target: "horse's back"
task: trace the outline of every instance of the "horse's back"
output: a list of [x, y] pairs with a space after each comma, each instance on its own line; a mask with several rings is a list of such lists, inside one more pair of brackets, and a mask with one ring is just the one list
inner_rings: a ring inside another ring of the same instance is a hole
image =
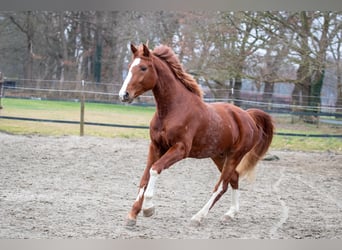
[[208, 104], [209, 109], [211, 109], [219, 115], [223, 122], [224, 123], [230, 123], [228, 127], [236, 125], [239, 127], [244, 126], [245, 123], [250, 124], [250, 123], [254, 123], [252, 118], [248, 113], [248, 112], [239, 107], [229, 103], [215, 102], [217, 103], [214, 103]]

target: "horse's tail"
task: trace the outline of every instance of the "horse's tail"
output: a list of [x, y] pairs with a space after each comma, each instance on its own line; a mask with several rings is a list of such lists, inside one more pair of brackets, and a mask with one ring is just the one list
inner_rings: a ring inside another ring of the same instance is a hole
[[271, 116], [263, 111], [258, 109], [248, 109], [247, 111], [249, 115], [253, 118], [257, 127], [257, 131], [256, 131], [258, 138], [257, 142], [253, 148], [245, 155], [237, 167], [236, 170], [239, 174], [240, 177], [246, 176], [250, 180], [254, 178], [254, 169], [259, 160], [261, 160], [267, 151], [271, 143], [273, 138], [274, 128], [273, 122]]

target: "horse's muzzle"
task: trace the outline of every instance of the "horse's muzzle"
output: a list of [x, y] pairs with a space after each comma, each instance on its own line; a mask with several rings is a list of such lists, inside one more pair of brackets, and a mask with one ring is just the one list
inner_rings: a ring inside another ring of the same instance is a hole
[[122, 95], [120, 95], [120, 98], [122, 102], [126, 102], [131, 103], [133, 100], [133, 98], [130, 98], [130, 96], [128, 92], [127, 91]]

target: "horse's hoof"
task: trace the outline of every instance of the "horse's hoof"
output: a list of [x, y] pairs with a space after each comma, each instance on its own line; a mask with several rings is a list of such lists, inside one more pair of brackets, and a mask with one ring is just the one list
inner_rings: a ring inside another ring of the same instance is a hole
[[153, 206], [147, 209], [143, 209], [143, 216], [146, 217], [150, 217], [154, 214], [155, 210], [155, 207]]
[[221, 219], [221, 223], [226, 223], [232, 220], [232, 216], [231, 218], [230, 216], [225, 214]]
[[199, 227], [201, 225], [201, 221], [196, 219], [191, 219], [191, 226], [195, 227]]
[[221, 220], [223, 223], [226, 222], [234, 220], [236, 217], [236, 213], [228, 213], [224, 214], [224, 215]]
[[136, 224], [136, 219], [128, 218], [127, 218], [125, 222], [125, 226], [128, 227], [134, 227]]

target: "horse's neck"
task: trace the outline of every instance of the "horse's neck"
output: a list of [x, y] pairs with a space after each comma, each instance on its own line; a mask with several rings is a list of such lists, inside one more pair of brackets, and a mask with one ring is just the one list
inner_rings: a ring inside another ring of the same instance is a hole
[[173, 112], [176, 107], [177, 106], [181, 105], [190, 94], [191, 97], [191, 93], [180, 83], [178, 79], [176, 79], [173, 73], [168, 74], [161, 71], [171, 70], [163, 68], [156, 68], [158, 74], [158, 78], [157, 83], [153, 90], [152, 89], [155, 99], [158, 113], [161, 118], [167, 115], [171, 112]]
[[157, 84], [153, 90], [153, 93], [155, 98], [157, 111], [160, 117], [163, 117], [173, 111], [174, 105], [177, 101], [177, 93], [176, 89], [179, 89], [173, 81], [167, 82], [158, 80]]

